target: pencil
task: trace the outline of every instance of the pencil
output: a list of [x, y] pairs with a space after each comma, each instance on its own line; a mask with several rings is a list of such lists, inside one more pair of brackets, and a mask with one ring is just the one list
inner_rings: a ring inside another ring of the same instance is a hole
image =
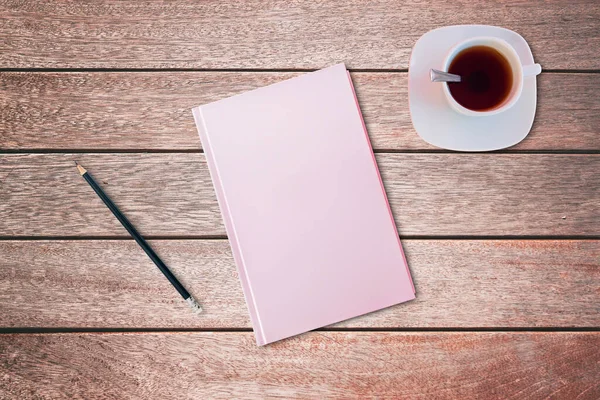
[[197, 313], [203, 311], [197, 302], [183, 286], [154, 251], [146, 241], [129, 221], [118, 209], [112, 201], [90, 175], [85, 168], [75, 161], [77, 168], [81, 175], [87, 182], [128, 232], [156, 265], [169, 281], [176, 289], [192, 309]]

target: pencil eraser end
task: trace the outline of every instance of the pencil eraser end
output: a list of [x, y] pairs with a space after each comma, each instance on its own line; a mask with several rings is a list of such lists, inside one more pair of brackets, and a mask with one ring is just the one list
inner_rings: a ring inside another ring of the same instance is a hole
[[185, 299], [188, 304], [193, 311], [198, 314], [202, 312], [202, 309], [198, 302], [191, 296], [186, 299]]

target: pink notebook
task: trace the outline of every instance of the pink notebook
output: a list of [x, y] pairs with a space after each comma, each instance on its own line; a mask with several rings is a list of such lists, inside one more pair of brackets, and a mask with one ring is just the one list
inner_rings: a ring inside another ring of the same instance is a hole
[[328, 68], [195, 108], [193, 112], [233, 252], [258, 344], [262, 345], [413, 299], [415, 294], [409, 271], [349, 75], [342, 63]]

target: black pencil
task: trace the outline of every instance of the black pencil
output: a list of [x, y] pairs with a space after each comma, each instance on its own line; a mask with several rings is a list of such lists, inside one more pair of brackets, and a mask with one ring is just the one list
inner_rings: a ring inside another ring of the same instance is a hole
[[75, 162], [79, 172], [114, 215], [150, 258], [156, 265], [169, 281], [177, 290], [195, 312], [203, 311], [196, 301], [176, 278], [164, 263], [145, 240], [133, 226], [125, 216], [120, 212], [116, 206], [89, 174], [81, 165]]

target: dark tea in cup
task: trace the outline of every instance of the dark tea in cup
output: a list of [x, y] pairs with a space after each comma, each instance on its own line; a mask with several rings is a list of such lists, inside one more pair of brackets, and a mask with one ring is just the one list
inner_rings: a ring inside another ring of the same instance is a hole
[[483, 45], [478, 45], [461, 50], [452, 60], [448, 68], [448, 72], [462, 76], [461, 82], [455, 83], [448, 83], [448, 88], [452, 97], [461, 105], [470, 110], [482, 112], [493, 110], [501, 106], [508, 98], [513, 86], [513, 72], [510, 63], [506, 57], [497, 50], [491, 47]]

